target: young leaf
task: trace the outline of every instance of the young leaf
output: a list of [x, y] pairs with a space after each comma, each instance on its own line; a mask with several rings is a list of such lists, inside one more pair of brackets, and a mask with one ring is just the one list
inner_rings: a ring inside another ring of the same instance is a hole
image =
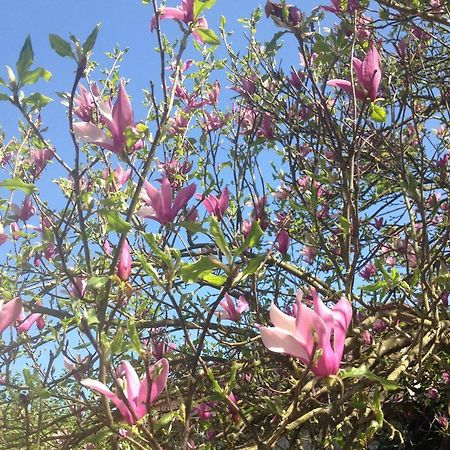
[[218, 247], [221, 251], [227, 258], [230, 262], [231, 260], [231, 253], [222, 230], [221, 230], [217, 221], [214, 217], [211, 217], [211, 222], [210, 231], [214, 238]]
[[131, 224], [130, 224], [120, 217], [117, 211], [109, 209], [102, 209], [98, 211], [102, 217], [106, 219], [111, 229], [119, 233], [128, 233], [131, 228]]
[[49, 39], [51, 47], [59, 56], [64, 57], [68, 57], [74, 59], [75, 59], [75, 55], [74, 54], [70, 43], [59, 36], [55, 34], [50, 34]]
[[97, 24], [94, 28], [93, 30], [84, 43], [82, 47], [82, 51], [85, 56], [88, 52], [92, 51], [96, 41], [100, 26], [100, 24]]
[[384, 123], [386, 120], [387, 114], [386, 109], [382, 107], [372, 103], [371, 106], [371, 118], [377, 122]]
[[33, 62], [34, 57], [34, 53], [32, 48], [31, 39], [29, 35], [28, 35], [22, 48], [20, 54], [19, 58], [16, 64], [17, 71], [19, 82], [21, 82]]
[[260, 226], [259, 221], [254, 221], [251, 229], [249, 233], [242, 244], [239, 248], [235, 250], [234, 255], [237, 256], [244, 252], [247, 248], [253, 248], [260, 240], [264, 233]]
[[0, 183], [0, 187], [2, 187], [11, 191], [17, 190], [21, 190], [23, 192], [27, 195], [31, 195], [32, 193], [37, 191], [37, 189], [35, 185], [30, 183], [26, 183], [21, 180], [22, 179], [16, 178], [10, 178], [12, 179], [7, 179], [1, 182]]
[[209, 29], [201, 28], [196, 28], [196, 30], [195, 30], [200, 36], [206, 44], [215, 45], [220, 45], [221, 41], [220, 40], [213, 30]]
[[29, 104], [33, 110], [39, 110], [41, 109], [53, 100], [53, 99], [38, 92], [36, 92], [23, 99], [23, 103]]
[[21, 81], [21, 86], [26, 85], [33, 84], [37, 82], [39, 78], [43, 78], [46, 82], [47, 81], [51, 78], [51, 72], [43, 68], [38, 68], [34, 70], [27, 72]]

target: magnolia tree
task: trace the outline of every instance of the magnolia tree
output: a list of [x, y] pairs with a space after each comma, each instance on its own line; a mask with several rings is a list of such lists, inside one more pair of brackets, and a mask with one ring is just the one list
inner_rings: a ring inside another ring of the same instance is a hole
[[[4, 138], [0, 150], [0, 210], [1, 278], [0, 293], [1, 449], [175, 449], [449, 448], [448, 420], [450, 391], [449, 274], [449, 75], [449, 11], [445, 1], [334, 0], [305, 13], [296, 5], [268, 1], [242, 22], [246, 48], [234, 49], [225, 18], [214, 31], [206, 21], [216, 0], [183, 0], [179, 6], [147, 0], [145, 9], [161, 75], [145, 93], [146, 114], [137, 118], [126, 88], [133, 83], [133, 73], [119, 73], [117, 63], [124, 53], [114, 52], [111, 67], [99, 72], [93, 59], [98, 26], [86, 40], [49, 35], [55, 53], [72, 60], [76, 77], [62, 96], [67, 108], [67, 140], [73, 151], [63, 151], [52, 145], [52, 123], [45, 123], [45, 108], [50, 99], [30, 87], [51, 75], [45, 68], [35, 67], [31, 39], [27, 38], [15, 66], [2, 78], [0, 96], [20, 118], [18, 135]], [[257, 27], [274, 30], [269, 42], [257, 42]], [[178, 22], [178, 35], [164, 35], [167, 21]], [[51, 183], [45, 173], [51, 163], [61, 175]]]

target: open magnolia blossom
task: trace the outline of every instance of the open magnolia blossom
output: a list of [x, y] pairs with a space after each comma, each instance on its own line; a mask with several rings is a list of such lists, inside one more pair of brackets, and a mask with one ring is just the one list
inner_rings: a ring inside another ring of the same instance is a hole
[[[357, 80], [357, 84], [354, 88], [356, 98], [364, 101], [367, 97], [372, 101], [376, 101], [379, 86], [381, 81], [382, 74], [381, 69], [381, 63], [380, 56], [376, 48], [372, 43], [368, 52], [363, 61], [359, 60], [357, 57], [352, 58], [353, 68]], [[353, 86], [351, 81], [340, 79], [332, 79], [327, 82], [327, 85], [340, 88], [352, 96], [353, 90]]]
[[[200, 33], [195, 29], [208, 29], [208, 23], [204, 17], [195, 17], [194, 10], [194, 6], [195, 0], [181, 0], [181, 4], [178, 8], [168, 7], [162, 7], [159, 14], [159, 21], [166, 19], [170, 19], [177, 20], [184, 23], [189, 26], [192, 26], [192, 34], [195, 40], [196, 40], [200, 43], [205, 43]], [[156, 25], [156, 16], [153, 16], [150, 25], [150, 30], [152, 33]]]
[[140, 197], [146, 205], [141, 207], [137, 213], [138, 216], [153, 219], [164, 225], [173, 222], [179, 211], [185, 207], [194, 194], [196, 189], [195, 183], [181, 189], [174, 197], [174, 191], [168, 178], [164, 177], [161, 181], [161, 189], [159, 190], [154, 187], [147, 181], [144, 182], [144, 188], [141, 192]]
[[230, 320], [235, 322], [239, 322], [243, 313], [249, 310], [249, 305], [244, 296], [242, 294], [239, 298], [236, 307], [233, 300], [230, 295], [226, 293], [225, 295], [225, 299], [221, 300], [219, 304], [223, 309], [215, 311], [215, 315], [222, 320]]
[[157, 363], [150, 367], [148, 373], [140, 381], [135, 370], [128, 361], [123, 361], [119, 366], [117, 371], [119, 376], [123, 376], [123, 380], [122, 390], [127, 402], [123, 401], [118, 395], [112, 392], [109, 388], [99, 381], [91, 379], [85, 379], [81, 381], [82, 385], [103, 395], [112, 401], [118, 409], [123, 419], [128, 423], [132, 425], [147, 414], [148, 410], [148, 406], [154, 403], [165, 388], [167, 382], [169, 367], [169, 362], [165, 359], [161, 359]]
[[[117, 154], [120, 154], [126, 150], [126, 143], [125, 130], [129, 127], [134, 128], [134, 117], [132, 107], [124, 85], [124, 80], [121, 80], [117, 99], [112, 108], [110, 102], [99, 102], [98, 107], [101, 120], [106, 126], [110, 133], [110, 137], [100, 127], [90, 122], [79, 122], [73, 123], [73, 134], [82, 142], [86, 142], [100, 146]], [[143, 145], [142, 141], [138, 141], [131, 150], [139, 148]]]
[[349, 301], [343, 297], [339, 301], [331, 310], [321, 301], [316, 290], [311, 288], [314, 306], [314, 311], [302, 304], [302, 291], [297, 292], [297, 310], [295, 318], [284, 313], [272, 303], [270, 310], [270, 318], [275, 327], [259, 327], [263, 343], [270, 351], [291, 355], [298, 358], [306, 365], [310, 364], [314, 357], [318, 358], [312, 363], [311, 370], [318, 376], [324, 376], [335, 375], [339, 369], [343, 353], [346, 333], [352, 319], [352, 307]]
[[0, 336], [6, 328], [14, 324], [19, 317], [22, 312], [23, 308], [21, 299], [18, 297], [5, 303], [1, 306], [0, 311]]

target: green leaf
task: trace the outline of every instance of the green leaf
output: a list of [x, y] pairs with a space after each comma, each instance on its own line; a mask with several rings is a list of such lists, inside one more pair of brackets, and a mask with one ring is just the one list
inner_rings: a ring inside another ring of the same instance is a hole
[[234, 256], [237, 256], [244, 252], [244, 251], [257, 245], [264, 233], [260, 226], [259, 221], [254, 221], [251, 229], [248, 235], [242, 244], [239, 248], [234, 251]]
[[228, 261], [231, 261], [232, 257], [231, 253], [223, 233], [219, 226], [218, 221], [213, 217], [211, 217], [210, 231], [214, 238], [215, 238], [215, 242], [222, 253], [227, 257]]
[[92, 277], [88, 280], [87, 284], [87, 288], [91, 290], [98, 290], [105, 286], [109, 279], [109, 277]]
[[212, 273], [206, 273], [208, 274], [202, 276], [202, 280], [207, 283], [210, 284], [215, 287], [222, 287], [225, 283], [228, 277], [224, 275], [216, 275]]
[[124, 338], [123, 333], [121, 329], [119, 329], [115, 334], [111, 344], [111, 355], [114, 355], [119, 353], [123, 351], [124, 343]]
[[158, 420], [154, 423], [153, 428], [154, 431], [156, 432], [161, 429], [163, 428], [167, 428], [167, 427], [176, 417], [178, 413], [177, 411], [173, 411], [165, 414]]
[[150, 233], [145, 233], [143, 235], [146, 241], [150, 246], [153, 252], [155, 257], [159, 258], [161, 260], [169, 267], [173, 267], [173, 263], [171, 254], [168, 252], [162, 251], [159, 247], [155, 237], [154, 234]]
[[198, 18], [201, 13], [206, 9], [210, 9], [216, 2], [216, 0], [195, 0], [194, 3], [194, 18]]
[[34, 53], [32, 48], [31, 39], [29, 35], [28, 35], [22, 48], [16, 66], [18, 75], [19, 83], [21, 83], [29, 68], [33, 62], [34, 57]]
[[28, 104], [35, 110], [39, 110], [41, 109], [53, 100], [51, 98], [44, 95], [38, 92], [36, 92], [23, 99], [23, 103]]
[[371, 105], [371, 118], [377, 122], [384, 123], [386, 120], [387, 114], [386, 109], [373, 103]]
[[49, 37], [50, 45], [51, 47], [59, 56], [64, 57], [68, 57], [72, 59], [76, 59], [74, 54], [70, 43], [59, 36], [55, 34], [50, 34]]
[[30, 183], [26, 183], [24, 182], [19, 178], [11, 178], [0, 182], [0, 187], [2, 187], [11, 191], [20, 190], [26, 194], [27, 195], [31, 195], [32, 193], [37, 191], [37, 189], [35, 185]]
[[243, 279], [257, 272], [263, 264], [266, 257], [266, 254], [262, 254], [250, 259], [247, 268], [243, 271], [242, 276], [243, 274]]
[[82, 51], [84, 55], [87, 55], [93, 48], [95, 44], [100, 27], [100, 24], [97, 24], [94, 28], [93, 30], [84, 43], [82, 47]]
[[211, 258], [205, 256], [201, 256], [197, 261], [191, 264], [185, 264], [181, 267], [180, 271], [180, 275], [183, 281], [188, 282], [196, 282], [201, 279], [205, 276], [210, 275], [215, 268], [217, 268], [217, 264], [215, 264]]
[[26, 85], [33, 84], [37, 82], [39, 78], [43, 78], [46, 82], [47, 81], [51, 78], [51, 72], [43, 68], [38, 68], [34, 70], [27, 72], [21, 81], [21, 85]]
[[399, 388], [397, 384], [392, 381], [385, 379], [376, 375], [369, 370], [365, 364], [358, 367], [352, 368], [345, 371], [340, 374], [340, 378], [344, 379], [349, 378], [366, 378], [370, 380], [375, 381], [381, 384], [383, 388], [387, 391], [395, 390]]
[[208, 28], [209, 29], [201, 28], [196, 28], [195, 30], [200, 36], [206, 44], [215, 45], [220, 45], [221, 41], [220, 40], [213, 30]]
[[132, 349], [138, 353], [142, 352], [141, 351], [141, 341], [140, 341], [136, 326], [134, 322], [135, 321], [130, 320], [128, 323], [128, 329], [130, 340], [130, 344]]
[[212, 387], [213, 391], [223, 397], [225, 396], [224, 392], [220, 385], [215, 378], [213, 373], [211, 369], [208, 368], [207, 370], [207, 374], [212, 384]]
[[98, 211], [101, 216], [107, 221], [112, 230], [118, 233], [127, 233], [131, 230], [131, 225], [126, 221], [120, 217], [119, 213], [115, 210], [105, 208]]
[[142, 268], [145, 272], [146, 273], [152, 277], [158, 285], [163, 286], [158, 273], [156, 269], [148, 262], [145, 255], [144, 254], [140, 254], [139, 253], [138, 258], [141, 263]]
[[2, 93], [0, 93], [0, 101], [10, 101], [12, 100], [11, 97], [6, 94]]

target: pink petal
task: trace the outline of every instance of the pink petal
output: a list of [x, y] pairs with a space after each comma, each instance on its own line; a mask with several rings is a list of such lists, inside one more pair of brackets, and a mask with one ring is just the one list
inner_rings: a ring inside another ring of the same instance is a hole
[[376, 99], [379, 85], [381, 81], [381, 63], [379, 54], [375, 46], [372, 44], [362, 64], [361, 70], [362, 74], [362, 78], [364, 81], [364, 86], [368, 93], [368, 97], [373, 101]]
[[82, 142], [86, 142], [100, 146], [109, 150], [117, 153], [117, 149], [114, 145], [113, 140], [107, 136], [99, 127], [89, 122], [77, 122], [73, 124], [73, 131], [76, 138]]
[[365, 86], [362, 70], [362, 64], [363, 64], [361, 60], [355, 57], [353, 57], [352, 61], [354, 73], [355, 73], [357, 81], [362, 85]]
[[292, 335], [296, 335], [297, 333], [296, 331], [295, 318], [292, 317], [284, 313], [272, 302], [270, 309], [270, 318], [274, 326], [283, 330]]
[[237, 311], [240, 315], [241, 314], [244, 312], [249, 310], [249, 305], [244, 296], [240, 296], [237, 303]]
[[115, 141], [122, 143], [125, 141], [124, 134], [125, 128], [134, 126], [134, 120], [133, 113], [130, 101], [124, 86], [124, 80], [122, 79], [120, 83], [119, 91], [118, 96], [113, 108], [112, 115], [116, 134], [111, 130]]
[[215, 195], [211, 194], [206, 197], [205, 198], [202, 203], [210, 214], [215, 215], [219, 201]]
[[303, 361], [306, 365], [309, 361], [311, 356], [307, 349], [302, 341], [295, 337], [290, 333], [283, 329], [275, 327], [259, 327], [259, 329], [263, 343], [269, 350], [278, 353], [285, 353], [296, 357]]
[[119, 365], [119, 370], [123, 370], [125, 372], [126, 384], [126, 396], [130, 404], [135, 405], [139, 392], [140, 386], [140, 381], [137, 374], [135, 370], [128, 361], [124, 361]]
[[334, 320], [334, 341], [333, 345], [336, 356], [340, 363], [342, 358], [344, 347], [346, 334], [352, 319], [352, 307], [350, 302], [346, 298], [342, 297], [337, 304], [333, 307], [332, 312]]
[[[149, 376], [145, 376], [140, 385], [137, 402], [136, 414], [138, 418], [144, 417], [147, 412], [147, 404], [153, 404], [157, 399], [165, 388], [167, 382], [169, 367], [169, 362], [164, 357], [149, 369]], [[159, 371], [158, 376], [154, 377], [155, 370]], [[149, 392], [149, 386], [150, 388], [150, 395]]]
[[192, 184], [180, 190], [177, 195], [172, 207], [171, 216], [173, 217], [172, 221], [178, 212], [187, 205], [188, 201], [192, 198], [196, 190], [196, 184]]
[[[334, 87], [338, 87], [342, 89], [351, 96], [353, 94], [353, 90], [351, 82], [346, 80], [338, 79], [332, 79], [327, 82], [327, 85]], [[363, 100], [365, 99], [365, 95], [359, 89], [355, 88], [355, 94], [357, 98]]]
[[39, 313], [34, 313], [32, 314], [31, 314], [24, 320], [18, 325], [16, 327], [17, 332], [20, 333], [28, 332], [32, 325], [40, 318], [41, 318], [41, 314]]
[[21, 312], [23, 308], [21, 299], [18, 297], [14, 299], [3, 305], [0, 311], [0, 336], [6, 328], [10, 326], [18, 319]]
[[[180, 20], [181, 22], [185, 22], [185, 18], [186, 18], [185, 12], [177, 8], [165, 7], [164, 7], [161, 12], [159, 16], [159, 21], [166, 19], [171, 19]], [[156, 26], [156, 16], [151, 17], [150, 27], [150, 31], [153, 32], [153, 31]]]
[[178, 211], [172, 212], [173, 190], [170, 181], [166, 177], [161, 180], [161, 191], [160, 195], [161, 201], [161, 209], [160, 214], [162, 219], [161, 223], [167, 223], [173, 221], [175, 216]]
[[222, 217], [225, 213], [229, 205], [229, 199], [230, 195], [229, 191], [227, 187], [225, 187], [221, 194], [220, 198], [218, 202], [218, 208], [220, 212], [220, 213]]
[[122, 400], [120, 400], [118, 396], [109, 390], [109, 388], [99, 381], [91, 379], [83, 379], [80, 383], [84, 386], [99, 393], [103, 395], [112, 401], [118, 409], [122, 416], [128, 423], [132, 424], [135, 422], [130, 412]]

